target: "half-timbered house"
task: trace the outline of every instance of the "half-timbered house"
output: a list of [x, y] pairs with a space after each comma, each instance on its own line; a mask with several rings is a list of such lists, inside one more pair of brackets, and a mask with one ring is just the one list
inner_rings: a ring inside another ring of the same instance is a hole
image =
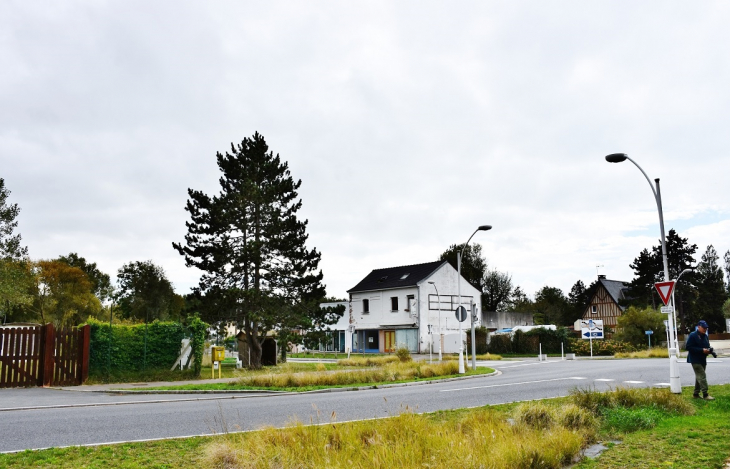
[[626, 298], [626, 294], [628, 290], [628, 283], [623, 281], [610, 280], [606, 279], [605, 275], [599, 275], [597, 284], [594, 292], [582, 316], [582, 320], [603, 320], [603, 325], [615, 331], [618, 318], [626, 308], [618, 302]]

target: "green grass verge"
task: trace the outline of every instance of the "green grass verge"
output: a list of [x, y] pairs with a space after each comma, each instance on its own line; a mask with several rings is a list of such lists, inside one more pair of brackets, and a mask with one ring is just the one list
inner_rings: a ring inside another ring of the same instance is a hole
[[[596, 460], [585, 459], [573, 469], [609, 469], [630, 467], [640, 469], [660, 468], [703, 469], [723, 468], [730, 455], [730, 385], [722, 385], [709, 388], [716, 401], [695, 400], [691, 398], [692, 388], [684, 388], [682, 395], [696, 410], [693, 416], [671, 416], [657, 409], [645, 408], [632, 414], [623, 410], [612, 414], [604, 424], [602, 436], [607, 439], [621, 439], [622, 443], [612, 445]], [[616, 427], [623, 428], [623, 431], [616, 431]]]

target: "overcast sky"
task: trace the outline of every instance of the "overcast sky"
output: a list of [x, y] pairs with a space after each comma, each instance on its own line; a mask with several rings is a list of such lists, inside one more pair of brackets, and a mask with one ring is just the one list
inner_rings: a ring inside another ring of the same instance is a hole
[[328, 295], [341, 297], [373, 269], [434, 261], [450, 244], [463, 243], [479, 224], [492, 224], [494, 230], [476, 235], [490, 266], [506, 272], [530, 295], [546, 284], [568, 291], [578, 279], [590, 284], [598, 272], [616, 280], [632, 280], [630, 264], [643, 248], [659, 243], [658, 215], [649, 185], [635, 165], [605, 163], [605, 154], [625, 151], [653, 178], [660, 177], [666, 225], [699, 246], [697, 261], [709, 243], [721, 254], [730, 249], [730, 27], [730, 3], [671, 1], [310, 2], [16, 1], [0, 2], [0, 174], [21, 210], [18, 229], [34, 260], [76, 252], [112, 275], [126, 262], [150, 259], [163, 267], [179, 293], [186, 294], [200, 277], [170, 245], [185, 237], [187, 188], [217, 194], [219, 173], [214, 156], [258, 130], [301, 181], [302, 217], [309, 220], [309, 246], [320, 250]]

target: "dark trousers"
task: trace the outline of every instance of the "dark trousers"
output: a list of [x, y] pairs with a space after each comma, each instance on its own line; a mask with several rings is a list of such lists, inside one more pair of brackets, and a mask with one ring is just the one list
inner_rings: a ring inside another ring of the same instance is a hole
[[704, 396], [708, 396], [708, 385], [706, 375], [706, 364], [700, 364], [692, 363], [692, 367], [694, 371], [695, 375], [695, 380], [694, 395], [696, 396], [700, 395], [700, 391]]

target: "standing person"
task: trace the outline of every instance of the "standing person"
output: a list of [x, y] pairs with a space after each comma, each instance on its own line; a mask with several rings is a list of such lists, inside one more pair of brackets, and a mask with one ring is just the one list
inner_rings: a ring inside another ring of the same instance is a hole
[[714, 351], [710, 346], [709, 339], [707, 333], [708, 329], [708, 325], [705, 320], [700, 320], [695, 331], [690, 334], [686, 343], [686, 349], [688, 353], [687, 361], [691, 364], [696, 377], [693, 398], [700, 398], [700, 391], [702, 394], [702, 398], [706, 400], [714, 400], [714, 398], [708, 394], [708, 387], [706, 373], [707, 355]]

